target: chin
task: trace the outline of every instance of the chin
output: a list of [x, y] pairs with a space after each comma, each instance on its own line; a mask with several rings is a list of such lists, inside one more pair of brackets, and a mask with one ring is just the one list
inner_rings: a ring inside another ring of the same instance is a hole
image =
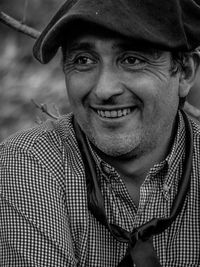
[[125, 148], [127, 147], [119, 148], [119, 146], [116, 150], [116, 146], [112, 147], [108, 147], [102, 146], [104, 147], [98, 146], [98, 149], [102, 151], [105, 154], [109, 156], [114, 157], [123, 158], [130, 157], [130, 154], [134, 154], [135, 149], [133, 147]]
[[100, 151], [109, 156], [114, 157], [124, 157], [131, 154], [133, 155], [135, 150], [137, 150], [137, 148], [140, 142], [139, 143], [139, 138], [136, 139], [136, 138], [124, 137], [118, 138], [120, 137], [111, 136], [104, 138], [96, 138], [93, 136], [90, 140]]
[[[124, 132], [119, 134], [108, 132], [104, 133], [106, 132], [101, 131], [101, 132], [92, 125], [92, 123], [87, 123], [80, 120], [79, 119], [80, 123], [79, 124], [85, 134], [95, 147], [106, 155], [114, 157], [119, 157], [127, 155], [130, 153], [133, 154], [134, 152], [140, 144], [141, 140], [140, 131], [136, 131], [130, 135], [130, 133], [126, 133]], [[87, 126], [90, 125], [91, 127]]]

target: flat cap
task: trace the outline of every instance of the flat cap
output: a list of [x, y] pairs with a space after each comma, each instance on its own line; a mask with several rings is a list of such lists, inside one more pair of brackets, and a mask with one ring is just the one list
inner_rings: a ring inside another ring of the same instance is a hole
[[48, 63], [54, 56], [64, 40], [67, 41], [68, 37], [77, 29], [72, 25], [75, 21], [80, 23], [84, 21], [98, 25], [127, 37], [132, 38], [136, 41], [144, 45], [148, 44], [166, 50], [174, 50], [189, 51], [196, 48], [200, 45], [200, 0], [67, 0], [60, 8], [38, 38], [33, 48], [33, 55], [42, 63]]

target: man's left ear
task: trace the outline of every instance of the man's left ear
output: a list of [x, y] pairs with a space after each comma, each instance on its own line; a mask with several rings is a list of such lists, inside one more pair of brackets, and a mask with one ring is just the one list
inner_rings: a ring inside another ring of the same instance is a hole
[[186, 57], [185, 56], [184, 64], [183, 68], [180, 74], [179, 81], [179, 97], [183, 98], [187, 96], [191, 88], [194, 84], [198, 67], [199, 67], [200, 58], [198, 53], [194, 53], [190, 55]]

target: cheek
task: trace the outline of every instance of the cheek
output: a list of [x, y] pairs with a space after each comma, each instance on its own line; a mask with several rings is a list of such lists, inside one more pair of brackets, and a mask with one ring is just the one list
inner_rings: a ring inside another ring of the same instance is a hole
[[173, 77], [172, 77], [167, 81], [169, 82], [164, 83], [162, 87], [160, 85], [159, 95], [158, 93], [159, 99], [159, 101], [163, 107], [164, 105], [168, 110], [169, 113], [171, 113], [171, 108], [173, 112], [175, 109], [177, 112], [179, 100], [179, 80]]
[[71, 74], [65, 75], [65, 79], [66, 87], [69, 99], [69, 100], [71, 104], [78, 103], [85, 101], [88, 95], [91, 91], [94, 85], [94, 75], [81, 73], [73, 73], [75, 74]]
[[158, 97], [162, 97], [158, 94], [160, 94], [159, 88], [160, 86], [158, 82], [150, 76], [143, 73], [137, 73], [133, 75], [127, 75], [126, 78], [126, 86], [132, 93], [135, 97], [139, 98], [145, 108], [147, 105], [151, 105], [152, 106], [155, 101]]
[[179, 99], [178, 94], [178, 79], [169, 76], [169, 74], [163, 73], [159, 75], [150, 75], [144, 72], [143, 73], [135, 75], [134, 79], [127, 77], [128, 84], [129, 88], [132, 88], [132, 92], [140, 99], [143, 104], [144, 109], [143, 110], [145, 117], [149, 117], [150, 115], [155, 116], [155, 120], [161, 116], [169, 116], [165, 113], [173, 114], [177, 111]]

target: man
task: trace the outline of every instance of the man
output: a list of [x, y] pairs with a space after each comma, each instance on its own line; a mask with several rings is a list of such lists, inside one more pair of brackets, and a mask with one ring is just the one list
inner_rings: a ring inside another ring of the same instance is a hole
[[0, 153], [1, 209], [0, 256], [1, 266], [103, 266], [200, 266], [200, 171], [199, 167], [200, 129], [181, 109], [194, 81], [199, 61], [199, 56], [196, 50], [200, 43], [200, 6], [197, 0], [142, 1], [98, 0], [67, 0], [44, 30], [34, 46], [34, 56], [44, 64], [52, 59], [58, 48], [62, 47], [63, 59], [63, 67], [69, 99], [73, 113], [62, 117], [56, 121], [47, 121], [42, 125], [15, 135], [2, 142]]

